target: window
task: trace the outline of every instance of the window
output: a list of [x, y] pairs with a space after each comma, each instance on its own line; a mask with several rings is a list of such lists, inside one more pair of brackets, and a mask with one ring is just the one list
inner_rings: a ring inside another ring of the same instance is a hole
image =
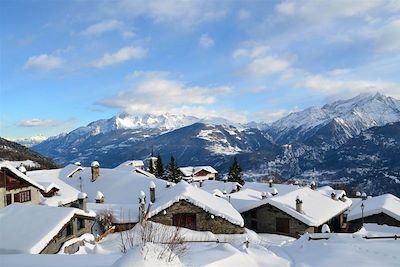
[[188, 213], [180, 213], [182, 214], [177, 214], [173, 215], [173, 225], [175, 226], [188, 228], [194, 230], [196, 230], [196, 214]]
[[25, 191], [23, 191], [16, 194], [14, 194], [14, 202], [19, 202], [21, 203], [31, 201], [31, 191], [29, 190]]
[[77, 229], [79, 230], [85, 228], [85, 220], [82, 218], [77, 218]]
[[66, 227], [66, 236], [69, 236], [73, 234], [73, 228], [72, 223], [69, 223]]

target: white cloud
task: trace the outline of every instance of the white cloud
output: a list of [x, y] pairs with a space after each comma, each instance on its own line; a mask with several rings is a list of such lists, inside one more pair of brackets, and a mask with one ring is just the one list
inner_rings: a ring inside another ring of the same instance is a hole
[[227, 86], [211, 87], [189, 86], [181, 81], [169, 79], [165, 77], [157, 77], [144, 75], [142, 79], [136, 82], [134, 86], [128, 90], [122, 91], [112, 96], [98, 102], [98, 104], [109, 107], [118, 108], [130, 114], [142, 114], [147, 113], [160, 115], [167, 113], [191, 115], [201, 117], [221, 115], [220, 113], [208, 107], [216, 103], [217, 96], [229, 93], [231, 89]]
[[372, 36], [375, 40], [375, 44], [378, 51], [387, 52], [393, 52], [400, 51], [400, 19], [395, 20], [389, 22], [389, 23], [382, 28], [375, 32]]
[[327, 72], [328, 75], [335, 76], [339, 76], [351, 73], [352, 71], [352, 69], [344, 68], [340, 68], [338, 69], [334, 69], [330, 71]]
[[309, 75], [304, 81], [304, 86], [310, 89], [324, 93], [333, 95], [336, 94], [340, 94], [353, 95], [361, 93], [372, 92], [380, 92], [386, 95], [392, 96], [400, 99], [400, 83], [395, 83], [382, 81], [362, 80], [341, 80], [329, 79], [319, 75]]
[[91, 25], [85, 29], [82, 33], [82, 34], [90, 36], [98, 36], [106, 32], [120, 30], [123, 28], [123, 24], [121, 21], [115, 20], [105, 20]]
[[63, 62], [64, 61], [60, 58], [55, 56], [44, 54], [40, 54], [42, 55], [35, 56], [31, 56], [25, 63], [23, 68], [29, 70], [29, 69], [44, 70], [46, 71], [59, 68], [62, 66]]
[[202, 34], [199, 40], [199, 45], [204, 48], [209, 48], [213, 46], [214, 46], [214, 40], [207, 34]]
[[279, 109], [281, 110], [267, 111], [263, 111], [257, 112], [254, 114], [254, 118], [259, 121], [266, 122], [273, 122], [291, 113], [292, 112], [294, 112], [294, 110], [293, 110]]
[[257, 76], [261, 76], [281, 73], [289, 69], [291, 65], [290, 61], [286, 59], [266, 56], [266, 57], [257, 58], [255, 59], [249, 64], [245, 67], [245, 72], [251, 75]]
[[275, 6], [275, 10], [282, 15], [303, 17], [302, 18], [309, 20], [323, 22], [333, 20], [339, 18], [362, 16], [366, 15], [370, 12], [389, 4], [388, 1], [382, 0], [355, 1], [341, 0], [337, 0], [333, 1], [329, 0], [314, 1], [306, 0], [299, 0], [295, 1], [289, 0], [291, 1], [285, 1], [280, 3]]
[[134, 80], [135, 79], [149, 79], [160, 78], [164, 78], [168, 76], [169, 74], [169, 72], [161, 71], [134, 71], [126, 76], [125, 78]]
[[248, 10], [244, 9], [240, 9], [238, 12], [238, 18], [242, 20], [243, 20], [247, 19], [251, 17], [251, 14]]
[[155, 23], [164, 24], [170, 24], [178, 27], [190, 29], [200, 24], [218, 20], [226, 16], [227, 8], [223, 3], [218, 3], [218, 1], [213, 1], [193, 0], [189, 1], [183, 0], [154, 0], [150, 1], [132, 0], [122, 0], [117, 2], [113, 1], [107, 4], [101, 6], [104, 13], [115, 16], [125, 16], [131, 18], [142, 16], [152, 19]]
[[242, 47], [237, 49], [234, 51], [232, 56], [235, 58], [246, 57], [250, 58], [254, 58], [265, 55], [269, 50], [269, 46], [263, 43], [261, 43], [253, 41], [248, 41], [243, 43]]
[[124, 62], [129, 60], [136, 59], [140, 59], [146, 56], [148, 50], [141, 47], [136, 47], [130, 46], [128, 47], [121, 48], [121, 49], [114, 53], [107, 53], [103, 55], [103, 57], [97, 60], [93, 63], [93, 66], [100, 68]]
[[19, 126], [28, 127], [53, 127], [58, 125], [59, 123], [52, 119], [44, 119], [32, 118], [34, 119], [29, 119], [20, 121], [18, 124]]

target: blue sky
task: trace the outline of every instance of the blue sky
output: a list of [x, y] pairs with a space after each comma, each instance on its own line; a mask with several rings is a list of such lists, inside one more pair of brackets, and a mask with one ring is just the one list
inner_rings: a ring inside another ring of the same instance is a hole
[[320, 105], [338, 98], [348, 98], [360, 93], [378, 91], [400, 99], [400, 2], [379, 0], [357, 1], [313, 1], [309, 0], [289, 1], [101, 1], [1, 0], [0, 5], [0, 100], [0, 136], [11, 138], [27, 137], [41, 134], [49, 136], [68, 131], [98, 119], [107, 118], [125, 112], [133, 114], [149, 113], [160, 114], [167, 112], [201, 117], [218, 116], [240, 122], [249, 121], [273, 121], [291, 112], [311, 106]]

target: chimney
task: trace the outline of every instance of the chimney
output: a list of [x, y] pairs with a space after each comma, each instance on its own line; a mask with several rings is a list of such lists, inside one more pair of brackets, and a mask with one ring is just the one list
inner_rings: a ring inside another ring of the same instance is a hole
[[23, 165], [22, 162], [18, 168], [19, 171], [25, 175], [27, 174], [27, 170], [26, 169]]
[[78, 199], [79, 209], [84, 210], [85, 212], [89, 212], [87, 210], [87, 194], [83, 192], [80, 192], [78, 195]]
[[138, 200], [139, 200], [139, 204], [143, 204], [143, 206], [146, 202], [146, 196], [144, 192], [142, 191], [140, 191], [140, 194]]
[[331, 193], [331, 198], [335, 200], [336, 198], [336, 193], [334, 192]]
[[296, 198], [296, 211], [300, 213], [303, 213], [302, 206], [303, 202], [298, 195]]
[[203, 182], [203, 180], [200, 180], [199, 182], [199, 186], [201, 189]]
[[272, 188], [273, 184], [273, 179], [269, 179], [269, 187]]
[[91, 180], [92, 182], [96, 181], [97, 177], [100, 176], [100, 165], [98, 161], [93, 161], [91, 164], [91, 172], [92, 176]]
[[361, 197], [361, 192], [357, 191], [356, 193], [356, 197]]
[[225, 190], [223, 190], [223, 194], [226, 195], [227, 193], [227, 191]]
[[104, 196], [102, 192], [98, 191], [97, 190], [96, 197], [96, 203], [103, 204], [104, 202]]
[[152, 180], [149, 185], [150, 191], [150, 200], [153, 204], [154, 203], [156, 198], [155, 194], [155, 190], [156, 186], [154, 182]]
[[363, 200], [367, 199], [367, 195], [364, 191], [361, 195], [362, 200]]
[[272, 195], [273, 196], [277, 195], [278, 194], [278, 190], [275, 188], [273, 188]]
[[228, 177], [224, 177], [223, 179], [224, 183], [227, 183], [228, 179]]
[[172, 184], [168, 181], [166, 184], [166, 188], [169, 188], [171, 185]]
[[261, 194], [261, 198], [264, 199], [266, 198], [267, 194], [264, 190]]
[[316, 185], [315, 181], [312, 181], [310, 185], [310, 187], [313, 191], [314, 190], [316, 189]]

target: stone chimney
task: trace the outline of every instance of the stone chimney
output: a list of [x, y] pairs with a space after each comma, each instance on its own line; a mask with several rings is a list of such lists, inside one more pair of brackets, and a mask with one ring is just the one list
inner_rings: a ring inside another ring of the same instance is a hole
[[18, 168], [19, 171], [25, 175], [27, 174], [27, 170], [26, 169], [22, 164], [21, 162], [21, 164]]
[[361, 195], [362, 200], [363, 200], [367, 199], [367, 195], [364, 191]]
[[336, 193], [334, 192], [331, 193], [331, 198], [335, 200], [336, 198]]
[[303, 212], [302, 206], [303, 202], [298, 195], [296, 198], [296, 211], [300, 213], [304, 213]]
[[224, 177], [223, 179], [224, 183], [227, 183], [228, 179], [228, 177]]
[[312, 181], [310, 185], [310, 188], [313, 190], [317, 189], [316, 188], [316, 182], [314, 181]]
[[92, 182], [96, 181], [97, 177], [100, 176], [100, 165], [98, 161], [93, 161], [91, 164], [91, 172], [92, 176], [91, 180]]
[[272, 188], [273, 184], [273, 179], [269, 179], [269, 187]]
[[83, 192], [80, 192], [78, 195], [78, 199], [79, 209], [84, 210], [86, 212], [88, 212], [87, 207], [87, 194]]
[[261, 198], [264, 199], [267, 197], [267, 194], [264, 190], [261, 194]]
[[278, 194], [278, 190], [275, 188], [273, 188], [272, 195], [273, 196], [277, 195]]
[[96, 203], [98, 203], [103, 204], [105, 199], [103, 193], [99, 191], [97, 191], [96, 196]]
[[154, 182], [152, 180], [149, 185], [150, 193], [150, 200], [153, 204], [154, 203], [156, 199], [155, 190], [156, 186]]
[[144, 192], [142, 191], [140, 191], [140, 194], [138, 200], [139, 200], [139, 204], [143, 204], [143, 206], [146, 202], [146, 196]]

